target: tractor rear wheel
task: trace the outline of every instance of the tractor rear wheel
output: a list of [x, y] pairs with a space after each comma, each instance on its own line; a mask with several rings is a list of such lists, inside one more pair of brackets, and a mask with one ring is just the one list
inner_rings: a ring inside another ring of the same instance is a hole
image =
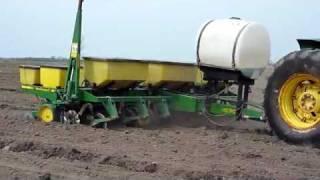
[[273, 130], [280, 138], [285, 140], [288, 142], [296, 143], [315, 142], [320, 139], [320, 50], [302, 50], [300, 51], [294, 52], [286, 56], [275, 65], [275, 69], [272, 75], [269, 79], [265, 94], [264, 103], [266, 116], [270, 125]]

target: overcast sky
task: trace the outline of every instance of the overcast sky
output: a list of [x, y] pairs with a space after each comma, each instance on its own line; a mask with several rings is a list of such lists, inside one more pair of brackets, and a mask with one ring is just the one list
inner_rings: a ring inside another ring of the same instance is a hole
[[[298, 48], [295, 38], [320, 38], [320, 0], [303, 1], [299, 0], [199, 0], [85, 0], [84, 8], [83, 56], [117, 57], [151, 59], [195, 62], [195, 48], [196, 36], [200, 26], [208, 20], [221, 18], [238, 17], [264, 24], [270, 32], [272, 43], [272, 59], [275, 61], [289, 52]], [[0, 57], [68, 57], [76, 10], [76, 0], [1, 0], [0, 9]]]

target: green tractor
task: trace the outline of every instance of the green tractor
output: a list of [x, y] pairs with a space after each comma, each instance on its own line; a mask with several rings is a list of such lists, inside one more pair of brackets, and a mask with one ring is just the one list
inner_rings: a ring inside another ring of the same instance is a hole
[[301, 50], [289, 54], [275, 64], [274, 71], [269, 80], [265, 93], [264, 106], [267, 119], [271, 127], [279, 137], [289, 142], [299, 143], [310, 142], [317, 142], [320, 137], [320, 49], [320, 40], [298, 40]]

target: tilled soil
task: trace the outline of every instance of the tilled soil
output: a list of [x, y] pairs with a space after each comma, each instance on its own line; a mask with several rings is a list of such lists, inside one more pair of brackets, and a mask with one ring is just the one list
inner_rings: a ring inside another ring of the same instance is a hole
[[[32, 120], [28, 114], [35, 107], [38, 100], [31, 96], [23, 93], [19, 89], [18, 65], [27, 62], [15, 61], [0, 61], [0, 179], [139, 179], [273, 179], [320, 179], [320, 149], [308, 145], [302, 146], [289, 145], [267, 132], [265, 124], [246, 121], [236, 122], [226, 118], [217, 118], [214, 125], [202, 117], [190, 114], [182, 114], [176, 115], [169, 121], [153, 129], [128, 128], [116, 123], [110, 126], [109, 130], [97, 129], [82, 125], [74, 125], [67, 128], [57, 122], [47, 125], [36, 120]], [[255, 92], [252, 97], [263, 97]], [[256, 88], [263, 90], [263, 86]], [[262, 99], [256, 99], [257, 103]], [[259, 85], [265, 82], [258, 82]], [[27, 63], [37, 63], [31, 61]]]

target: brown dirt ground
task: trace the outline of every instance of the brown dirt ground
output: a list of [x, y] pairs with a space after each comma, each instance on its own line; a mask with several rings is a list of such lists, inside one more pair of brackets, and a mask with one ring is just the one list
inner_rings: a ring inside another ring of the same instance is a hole
[[[23, 94], [19, 89], [18, 64], [34, 63], [36, 62], [7, 61], [1, 60], [0, 65], [0, 179], [150, 179], [298, 179], [320, 179], [320, 149], [309, 146], [296, 146], [287, 144], [268, 134], [265, 124], [246, 121], [242, 122], [236, 122], [226, 118], [219, 118], [215, 120], [225, 127], [219, 127], [211, 124], [203, 117], [187, 114], [174, 116], [171, 121], [152, 130], [135, 128], [129, 128], [114, 124], [109, 130], [96, 129], [82, 125], [75, 125], [67, 129], [57, 123], [46, 125], [38, 121], [29, 119], [26, 113], [35, 108], [36, 100], [32, 96]], [[261, 102], [262, 92], [266, 80], [262, 79], [258, 83], [258, 87], [254, 87], [255, 93], [251, 95], [257, 102]]]

